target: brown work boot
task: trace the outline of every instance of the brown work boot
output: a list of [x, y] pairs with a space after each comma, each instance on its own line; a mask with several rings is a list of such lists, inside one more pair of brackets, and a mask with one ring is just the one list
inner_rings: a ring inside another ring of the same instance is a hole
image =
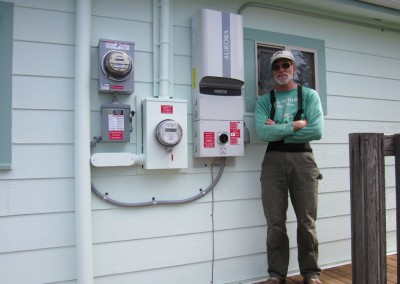
[[303, 283], [306, 284], [322, 284], [322, 282], [319, 278], [314, 276], [315, 277], [305, 278], [304, 279]]
[[263, 284], [284, 284], [286, 282], [285, 279], [280, 278], [276, 277], [271, 277]]

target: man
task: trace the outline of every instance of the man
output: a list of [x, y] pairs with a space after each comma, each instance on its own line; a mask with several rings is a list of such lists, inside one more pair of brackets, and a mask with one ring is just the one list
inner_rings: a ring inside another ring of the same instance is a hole
[[299, 268], [305, 284], [321, 284], [319, 277], [321, 271], [318, 265], [318, 242], [316, 232], [318, 181], [322, 177], [315, 162], [309, 141], [321, 139], [324, 125], [322, 109], [318, 93], [314, 90], [304, 87], [298, 86], [293, 79], [296, 69], [296, 63], [291, 51], [278, 51], [272, 55], [270, 63], [272, 74], [276, 84], [270, 94], [265, 94], [256, 101], [255, 120], [257, 134], [261, 140], [269, 142], [262, 164], [261, 179], [262, 202], [267, 224], [267, 253], [269, 278], [265, 284], [278, 284], [285, 283], [289, 264], [289, 241], [286, 229], [286, 218], [289, 194], [297, 219], [297, 239]]

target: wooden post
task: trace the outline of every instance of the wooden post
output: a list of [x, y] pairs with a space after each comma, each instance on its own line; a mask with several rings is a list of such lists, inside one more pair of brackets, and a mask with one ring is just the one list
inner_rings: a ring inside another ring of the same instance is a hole
[[350, 159], [350, 183], [351, 205], [352, 253], [352, 284], [374, 284], [387, 282], [386, 265], [386, 223], [385, 200], [385, 181], [383, 143], [383, 134], [369, 133], [353, 133], [349, 135]]
[[[397, 238], [397, 251], [399, 251], [400, 247], [400, 134], [395, 134], [393, 137], [393, 144], [395, 160], [395, 164], [396, 196], [396, 218]], [[398, 261], [397, 270], [397, 283], [400, 283], [400, 265]]]

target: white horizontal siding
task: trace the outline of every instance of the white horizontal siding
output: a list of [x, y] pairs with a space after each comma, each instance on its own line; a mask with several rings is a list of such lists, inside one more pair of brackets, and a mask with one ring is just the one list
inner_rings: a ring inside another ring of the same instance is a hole
[[47, 213], [68, 212], [74, 211], [74, 198], [75, 194], [74, 189], [74, 182], [73, 178], [55, 179], [46, 179], [26, 179], [4, 180], [0, 180], [0, 216], [11, 216], [35, 214]]
[[171, 237], [143, 239], [139, 240], [95, 245], [94, 249], [95, 269], [95, 275], [98, 276], [154, 269], [183, 265], [202, 262], [210, 260], [212, 256], [211, 245], [211, 233], [200, 233], [196, 234]]
[[37, 250], [49, 248], [53, 248], [67, 246], [75, 246], [74, 213], [69, 213], [50, 214], [38, 215], [28, 215], [12, 216], [0, 219], [1, 230], [0, 228], [2, 242], [0, 245], [0, 253], [6, 253], [20, 251]]
[[347, 74], [344, 70], [340, 72], [327, 72], [327, 79], [329, 83], [328, 88], [328, 94], [331, 96], [342, 96], [355, 98], [367, 98], [383, 100], [388, 100], [399, 101], [400, 99], [399, 95], [393, 91], [400, 88], [400, 81], [389, 78], [384, 78], [381, 76], [371, 78], [370, 76], [365, 76], [358, 74]]
[[[14, 34], [14, 39], [35, 42], [48, 42], [60, 44], [70, 45], [75, 42], [75, 38], [74, 29], [70, 29], [75, 25], [75, 13], [71, 11], [55, 11], [20, 7], [15, 10], [15, 17], [14, 21], [21, 24], [15, 25]], [[66, 55], [54, 57], [54, 58], [49, 55], [48, 57], [42, 57], [44, 66], [48, 66], [51, 70], [52, 63], [55, 63], [58, 58], [66, 56]], [[50, 26], [53, 32], [47, 32]]]
[[50, 110], [73, 110], [73, 78], [42, 77], [26, 76], [17, 76], [13, 76], [13, 109], [27, 109]]
[[0, 176], [0, 180], [5, 179], [18, 179], [41, 178], [60, 178], [73, 177], [73, 145], [54, 145], [50, 144], [48, 145], [13, 145], [13, 170], [4, 172]]
[[[105, 0], [97, 0], [92, 6], [92, 12], [94, 16], [104, 18], [127, 19], [142, 22], [152, 22], [152, 1], [135, 1], [133, 4], [132, 1], [126, 0], [121, 0], [117, 2]], [[124, 38], [128, 35], [124, 34]]]
[[70, 45], [58, 45], [47, 43], [36, 43], [30, 42], [14, 41], [14, 49], [13, 72], [16, 75], [29, 75], [49, 77], [63, 77], [72, 78], [74, 75], [74, 62], [69, 58], [73, 58], [74, 54], [74, 47]]
[[[348, 144], [349, 140], [349, 133], [375, 133], [394, 134], [400, 132], [400, 124], [396, 121], [377, 121], [373, 120], [374, 118], [370, 115], [361, 120], [347, 119], [325, 119], [325, 129], [322, 140], [317, 143], [323, 142], [321, 143]], [[374, 111], [376, 114], [376, 109]]]
[[[325, 20], [292, 13], [279, 12], [271, 9], [255, 7], [250, 7], [243, 12], [244, 27], [263, 29], [288, 34], [293, 34], [306, 37], [321, 39], [325, 40], [326, 47], [352, 51], [359, 53], [373, 54], [386, 57], [399, 58], [398, 48], [399, 34], [390, 32], [383, 32], [379, 29], [374, 29], [357, 25], [353, 25], [329, 20]], [[180, 16], [181, 23], [185, 23], [184, 16]]]
[[[134, 21], [126, 19], [116, 18], [93, 17], [93, 24], [92, 42], [91, 40], [92, 46], [97, 46], [100, 39], [106, 39], [121, 40], [135, 43], [134, 49], [140, 51], [152, 52], [153, 48], [152, 38], [148, 35], [152, 35], [152, 31], [153, 27], [151, 22]], [[109, 9], [113, 11], [113, 8]], [[136, 72], [139, 74], [140, 72]], [[136, 61], [135, 66], [136, 68]]]
[[[0, 172], [0, 283], [76, 283], [75, 263], [73, 146], [75, 7], [74, 1], [37, 1], [15, 0], [13, 72], [13, 170]], [[260, 197], [260, 168], [266, 144], [256, 138], [253, 113], [246, 113], [245, 118], [252, 142], [245, 145], [245, 156], [237, 158], [225, 167], [224, 173], [214, 192], [192, 203], [179, 205], [161, 205], [138, 208], [119, 208], [92, 196], [95, 283], [200, 283], [225, 283], [266, 278], [265, 234], [266, 228]], [[357, 132], [400, 133], [399, 113], [400, 97], [396, 92], [400, 87], [398, 70], [400, 35], [378, 30], [299, 15], [251, 7], [245, 10], [243, 16], [245, 27], [322, 39], [326, 46], [328, 108], [323, 139], [312, 143], [316, 159], [324, 178], [320, 183], [317, 229], [320, 242], [320, 264], [325, 267], [351, 261], [349, 157], [348, 134]], [[153, 39], [153, 1], [100, 0], [92, 2], [91, 69], [91, 137], [101, 133], [100, 104], [111, 101], [111, 96], [97, 94], [98, 62], [97, 46], [99, 39], [114, 39], [135, 42], [135, 94], [118, 98], [121, 103], [131, 104], [135, 113], [131, 142], [122, 145], [98, 144], [93, 151], [102, 152], [123, 151], [136, 152], [141, 147], [140, 100], [153, 95], [153, 51], [157, 44]], [[99, 190], [118, 200], [129, 202], [182, 199], [194, 195], [208, 187], [212, 180], [209, 161], [203, 168], [191, 155], [192, 139], [189, 135], [189, 169], [171, 170], [147, 170], [137, 167], [103, 169], [92, 168], [93, 182]], [[174, 0], [172, 13], [173, 97], [191, 101], [191, 77], [190, 18], [196, 9], [205, 7], [234, 13], [245, 1], [193, 1]], [[387, 248], [390, 253], [396, 250], [395, 181], [393, 157], [386, 157]], [[288, 210], [288, 228], [291, 245], [290, 273], [297, 273], [296, 220], [292, 207]], [[192, 120], [190, 107], [187, 121]], [[215, 179], [218, 166], [212, 171]]]
[[[13, 142], [18, 144], [31, 143], [47, 143], [51, 144], [68, 143], [73, 143], [73, 111], [33, 110], [15, 110], [13, 114], [13, 120], [14, 126], [12, 136], [13, 134]], [[26, 128], [25, 132], [20, 130]]]
[[58, 12], [75, 12], [75, 7], [74, 3], [68, 0], [61, 0], [57, 1], [47, 0], [40, 1], [20, 0], [13, 0], [15, 1], [10, 1], [8, 2], [13, 2], [17, 8], [30, 8], [42, 10], [48, 10]]
[[[329, 107], [333, 109], [340, 109], [340, 111], [331, 111], [328, 118], [344, 119], [351, 120], [366, 120], [388, 122], [394, 122], [398, 121], [398, 110], [400, 106], [400, 101], [394, 101], [374, 99], [358, 99], [342, 97], [329, 97]], [[393, 131], [398, 131], [399, 127], [397, 124], [397, 126]], [[383, 110], [385, 111], [378, 111]]]
[[111, 283], [116, 284], [126, 284], [139, 283], [143, 284], [164, 283], [187, 283], [188, 281], [192, 284], [202, 284], [211, 282], [212, 268], [209, 262], [198, 263], [157, 269], [156, 272], [152, 270], [148, 270], [129, 273], [100, 276], [96, 277], [95, 282], [97, 284], [107, 284]]
[[76, 278], [75, 263], [75, 247], [65, 247], [63, 248], [58, 248], [33, 251], [24, 251], [13, 253], [0, 254], [0, 283], [45, 283], [60, 282], [69, 280], [73, 280]]
[[361, 51], [352, 51], [329, 48], [326, 49], [327, 72], [342, 72], [348, 74], [356, 74], [360, 76], [365, 76], [395, 80], [400, 80], [400, 74], [397, 74], [395, 64], [400, 62], [400, 58], [389, 57], [386, 53], [377, 55], [366, 54]]
[[128, 210], [119, 208], [112, 210], [98, 210], [93, 213], [94, 232], [93, 237], [94, 243], [106, 243], [122, 241], [128, 241], [176, 236], [190, 235], [200, 233], [210, 232], [212, 228], [211, 217], [211, 205], [208, 203], [196, 203], [187, 205], [173, 206], [159, 206], [135, 209], [130, 212], [125, 212]]

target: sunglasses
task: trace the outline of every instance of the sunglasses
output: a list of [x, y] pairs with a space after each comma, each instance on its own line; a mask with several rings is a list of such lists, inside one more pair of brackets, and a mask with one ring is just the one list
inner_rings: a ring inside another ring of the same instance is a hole
[[272, 70], [275, 71], [279, 71], [281, 67], [286, 70], [286, 69], [290, 68], [291, 64], [288, 62], [286, 62], [284, 63], [280, 65], [281, 64], [276, 64], [272, 66]]

